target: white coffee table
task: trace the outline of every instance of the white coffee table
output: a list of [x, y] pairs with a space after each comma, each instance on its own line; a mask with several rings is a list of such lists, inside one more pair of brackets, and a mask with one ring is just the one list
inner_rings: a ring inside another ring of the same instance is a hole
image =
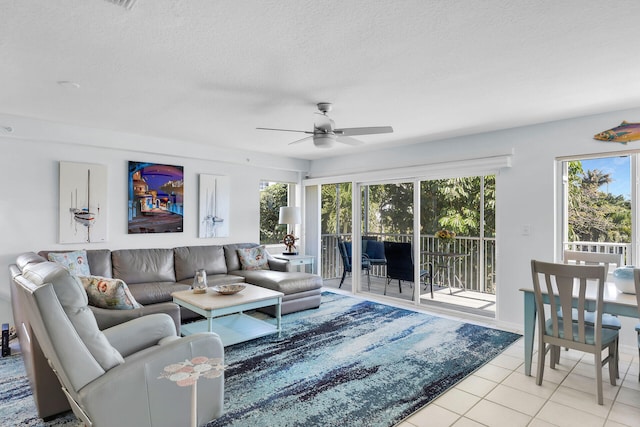
[[[283, 293], [247, 284], [241, 292], [231, 295], [222, 295], [209, 288], [205, 294], [197, 294], [190, 290], [180, 291], [172, 293], [174, 302], [205, 317], [205, 320], [189, 323], [181, 326], [181, 333], [185, 336], [204, 331], [215, 332], [221, 337], [224, 347], [275, 333], [280, 334], [281, 328], [281, 306]], [[268, 306], [276, 306], [276, 326], [270, 323], [245, 314], [244, 311], [252, 310]]]

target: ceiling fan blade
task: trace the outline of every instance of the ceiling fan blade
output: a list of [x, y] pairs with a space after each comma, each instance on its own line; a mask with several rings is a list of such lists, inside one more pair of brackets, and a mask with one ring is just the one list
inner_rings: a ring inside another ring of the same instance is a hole
[[[292, 142], [287, 145], [292, 145], [300, 143], [313, 138], [313, 136], [308, 136], [303, 138]], [[310, 132], [305, 132], [308, 133], [312, 133]]]
[[364, 142], [354, 138], [346, 136], [338, 136], [337, 139], [338, 142], [353, 146], [356, 146], [364, 144]]
[[305, 133], [308, 134], [313, 135], [313, 132], [308, 131], [294, 130], [287, 129], [271, 128], [266, 128], [258, 127], [255, 129], [262, 130], [282, 131], [291, 132]]
[[380, 127], [364, 127], [352, 128], [334, 129], [335, 135], [343, 136], [364, 135], [373, 134], [392, 133], [394, 129], [390, 126], [382, 126]]

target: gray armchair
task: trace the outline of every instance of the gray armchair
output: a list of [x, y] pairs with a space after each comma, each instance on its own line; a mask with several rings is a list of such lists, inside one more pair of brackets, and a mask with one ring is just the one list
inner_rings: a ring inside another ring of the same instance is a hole
[[[218, 335], [211, 333], [196, 334], [185, 338], [177, 336], [175, 323], [169, 314], [160, 313], [139, 317], [100, 331], [94, 314], [88, 306], [87, 296], [82, 286], [67, 270], [52, 262], [26, 264], [21, 273], [13, 277], [15, 289], [43, 353], [56, 374], [75, 415], [87, 425], [96, 426], [128, 425], [145, 426], [166, 426], [189, 425], [192, 421], [192, 412], [199, 426], [221, 415], [223, 406], [224, 376], [221, 368], [223, 364], [223, 347]], [[167, 375], [178, 364], [201, 363], [202, 359], [207, 361], [206, 376], [191, 377], [191, 382]], [[196, 396], [196, 405], [192, 405], [192, 396]]]

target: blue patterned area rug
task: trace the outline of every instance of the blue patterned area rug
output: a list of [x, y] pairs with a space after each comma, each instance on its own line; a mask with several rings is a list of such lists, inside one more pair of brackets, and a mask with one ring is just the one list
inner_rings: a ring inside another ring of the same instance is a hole
[[268, 337], [233, 346], [226, 352], [225, 415], [207, 426], [392, 426], [422, 407], [493, 358], [518, 339], [520, 335], [425, 314], [346, 296], [325, 292], [320, 309], [290, 314], [284, 318], [282, 338], [278, 341]]
[[[255, 427], [264, 426], [392, 426], [422, 407], [493, 358], [518, 339], [520, 335], [425, 314], [325, 291], [321, 307], [283, 316], [283, 331], [280, 339], [271, 336], [229, 347], [225, 350], [226, 377], [225, 382], [225, 414], [206, 427], [239, 426]], [[45, 424], [37, 417], [20, 357], [0, 358], [0, 420], [15, 420], [15, 426], [75, 426], [80, 424], [71, 413]]]
[[83, 424], [71, 413], [61, 416], [50, 422], [45, 422], [37, 416], [37, 414], [21, 355], [17, 354], [8, 357], [0, 358], [0, 425], [5, 426], [80, 426]]

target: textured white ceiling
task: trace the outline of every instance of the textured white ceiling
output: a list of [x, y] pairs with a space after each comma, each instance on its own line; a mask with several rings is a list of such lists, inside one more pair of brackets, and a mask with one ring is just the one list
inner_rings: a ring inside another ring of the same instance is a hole
[[[357, 0], [140, 0], [129, 10], [103, 0], [0, 0], [0, 113], [169, 138], [211, 145], [313, 159], [391, 146], [423, 142], [449, 137], [640, 106], [640, 0]], [[260, 131], [255, 127], [268, 127], [311, 130], [316, 102], [334, 102], [331, 116], [339, 127], [393, 125], [395, 133], [359, 137], [366, 145], [357, 147], [340, 145], [328, 150], [316, 149], [311, 142], [288, 147], [300, 134]], [[59, 80], [79, 83], [79, 89], [61, 87]], [[640, 121], [640, 117], [623, 119]]]

